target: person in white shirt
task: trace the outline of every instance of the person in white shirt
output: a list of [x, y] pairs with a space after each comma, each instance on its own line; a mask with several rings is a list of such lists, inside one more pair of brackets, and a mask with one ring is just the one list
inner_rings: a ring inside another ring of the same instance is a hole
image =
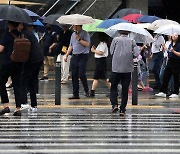
[[152, 70], [154, 74], [155, 80], [155, 85], [154, 89], [159, 89], [161, 85], [160, 79], [159, 74], [160, 76], [160, 71], [163, 59], [162, 45], [165, 43], [164, 37], [162, 35], [158, 34], [156, 34], [154, 38], [154, 42], [152, 44], [152, 57], [151, 55], [152, 63]]
[[93, 79], [94, 79], [93, 82], [90, 94], [91, 97], [95, 97], [95, 91], [98, 85], [98, 81], [99, 79], [103, 80], [108, 88], [109, 90], [110, 88], [110, 83], [107, 81], [106, 72], [107, 63], [106, 65], [106, 59], [108, 55], [108, 48], [107, 44], [108, 36], [104, 33], [100, 33], [99, 35], [100, 39], [100, 43], [98, 44], [97, 49], [94, 45], [93, 47], [92, 45], [91, 52], [94, 53], [95, 60], [96, 66]]

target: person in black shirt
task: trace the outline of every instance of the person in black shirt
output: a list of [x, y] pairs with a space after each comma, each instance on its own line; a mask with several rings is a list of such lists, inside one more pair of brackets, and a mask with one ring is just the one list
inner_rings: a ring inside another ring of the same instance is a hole
[[169, 48], [168, 53], [168, 60], [164, 73], [163, 78], [163, 82], [159, 93], [157, 94], [155, 94], [155, 96], [164, 97], [166, 97], [168, 85], [170, 80], [171, 76], [173, 76], [174, 82], [174, 90], [173, 94], [170, 95], [169, 98], [178, 98], [179, 90], [179, 83], [180, 65], [180, 56], [179, 58], [178, 53], [180, 53], [180, 39], [177, 33], [174, 33], [172, 37], [172, 41]]
[[0, 89], [1, 101], [3, 105], [3, 109], [0, 111], [0, 115], [3, 115], [7, 113], [10, 113], [9, 105], [9, 100], [6, 88], [6, 82], [7, 82], [9, 77], [11, 77], [13, 85], [15, 98], [16, 105], [16, 109], [13, 115], [16, 116], [21, 116], [21, 110], [20, 112], [21, 102], [21, 78], [23, 66], [23, 63], [16, 62], [12, 62], [10, 57], [12, 52], [13, 52], [14, 40], [14, 38], [11, 33], [12, 33], [18, 37], [20, 34], [17, 29], [18, 23], [12, 22], [9, 21], [8, 24], [9, 31], [5, 32], [0, 43], [0, 52], [4, 52], [4, 57], [1, 70], [0, 71]]

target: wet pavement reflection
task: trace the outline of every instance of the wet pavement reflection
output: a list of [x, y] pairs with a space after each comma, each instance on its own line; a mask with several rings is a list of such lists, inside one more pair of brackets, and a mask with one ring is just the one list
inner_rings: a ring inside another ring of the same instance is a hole
[[[130, 153], [134, 154], [139, 153], [145, 154], [146, 153], [164, 153], [168, 154], [173, 153], [180, 153], [180, 99], [169, 99], [155, 98], [153, 95], [154, 92], [139, 92], [139, 101], [137, 106], [131, 106], [131, 95], [130, 95], [127, 109], [127, 113], [124, 117], [120, 117], [118, 113], [110, 114], [111, 108], [109, 98], [105, 96], [109, 93], [102, 83], [100, 84], [95, 98], [85, 98], [82, 87], [81, 86], [80, 93], [81, 100], [68, 101], [68, 97], [71, 96], [71, 83], [62, 86], [62, 106], [54, 106], [54, 81], [50, 80], [49, 82], [40, 82], [40, 96], [38, 96], [38, 112], [33, 114], [28, 114], [27, 110], [22, 110], [22, 117], [14, 117], [12, 111], [9, 115], [1, 116], [0, 119], [0, 153], [4, 154], [19, 153], [27, 154], [36, 153], [46, 154], [55, 153], [63, 153], [84, 154], [89, 153], [93, 154], [98, 153], [108, 154], [113, 153]], [[13, 92], [11, 89], [9, 92], [11, 104], [10, 103], [11, 111], [15, 109]], [[89, 85], [91, 85], [92, 81], [88, 79]]]

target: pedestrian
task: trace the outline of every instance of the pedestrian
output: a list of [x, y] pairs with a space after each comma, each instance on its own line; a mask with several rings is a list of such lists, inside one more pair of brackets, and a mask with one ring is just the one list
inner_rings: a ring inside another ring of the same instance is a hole
[[19, 62], [12, 62], [11, 57], [10, 59], [11, 54], [13, 51], [14, 43], [14, 39], [15, 39], [13, 35], [15, 35], [19, 38], [20, 34], [17, 29], [18, 25], [18, 23], [9, 21], [8, 24], [8, 31], [6, 31], [2, 38], [2, 39], [0, 42], [0, 52], [4, 52], [4, 57], [1, 70], [0, 71], [0, 90], [1, 102], [3, 105], [3, 109], [0, 111], [0, 115], [3, 115], [7, 113], [10, 113], [9, 102], [8, 94], [7, 93], [6, 86], [5, 86], [7, 82], [9, 77], [11, 77], [14, 90], [15, 100], [16, 105], [16, 109], [14, 113], [12, 114], [15, 116], [21, 116], [21, 110], [20, 112], [21, 102], [21, 79], [23, 67], [23, 63]]
[[69, 26], [67, 25], [62, 25], [63, 31], [60, 32], [59, 39], [60, 44], [61, 42], [61, 47], [63, 47], [59, 50], [61, 50], [61, 54], [60, 52], [62, 58], [61, 59], [61, 83], [64, 84], [68, 83], [69, 76], [69, 72], [70, 62], [72, 54], [69, 54], [68, 59], [67, 57], [67, 62], [64, 61], [64, 59], [66, 55], [67, 50], [70, 43], [71, 36], [72, 34], [72, 32], [73, 31], [69, 30]]
[[180, 65], [180, 38], [177, 33], [174, 33], [172, 37], [172, 41], [169, 48], [168, 53], [168, 61], [164, 72], [162, 85], [158, 94], [155, 94], [155, 96], [164, 97], [166, 97], [168, 86], [170, 79], [173, 75], [174, 83], [174, 90], [173, 94], [170, 95], [169, 98], [178, 98], [179, 90], [179, 83]]
[[159, 74], [160, 76], [160, 71], [163, 59], [163, 55], [162, 48], [163, 50], [162, 46], [165, 42], [164, 37], [162, 35], [158, 34], [156, 34], [154, 38], [154, 43], [153, 41], [151, 51], [152, 51], [151, 60], [152, 58], [151, 64], [152, 70], [154, 74], [155, 80], [155, 85], [154, 89], [159, 89], [161, 85], [160, 79]]
[[43, 44], [44, 50], [44, 76], [39, 80], [42, 81], [48, 81], [48, 77], [49, 71], [54, 69], [54, 54], [53, 54], [51, 46], [54, 45], [52, 44], [57, 42], [56, 34], [54, 31], [53, 33], [52, 26], [48, 24], [46, 26], [47, 32], [43, 33], [45, 34], [40, 38], [40, 42], [44, 43]]
[[109, 90], [110, 88], [110, 84], [107, 79], [107, 73], [106, 75], [107, 71], [106, 73], [107, 64], [106, 60], [108, 56], [108, 48], [107, 44], [108, 38], [106, 34], [104, 33], [99, 33], [100, 42], [97, 47], [97, 49], [94, 45], [93, 47], [92, 45], [91, 52], [94, 53], [95, 60], [96, 66], [93, 79], [94, 79], [93, 82], [90, 94], [91, 97], [95, 97], [95, 92], [98, 85], [98, 81], [99, 79], [103, 80], [105, 84], [108, 88]]
[[117, 87], [120, 82], [122, 85], [122, 96], [120, 108], [120, 116], [124, 116], [125, 114], [128, 98], [128, 89], [130, 84], [131, 78], [131, 73], [133, 70], [133, 58], [138, 56], [140, 52], [134, 40], [128, 37], [128, 32], [124, 31], [120, 31], [120, 36], [113, 39], [113, 40], [110, 47], [110, 52], [112, 56], [112, 71], [110, 79], [111, 84], [110, 95], [110, 99], [112, 106], [112, 113], [117, 112], [118, 110], [118, 102], [117, 95], [118, 97]]
[[73, 25], [73, 28], [75, 32], [72, 34], [69, 47], [64, 59], [66, 62], [70, 53], [72, 52], [71, 65], [72, 76], [73, 92], [73, 96], [68, 99], [79, 99], [79, 77], [83, 85], [85, 93], [85, 96], [89, 97], [89, 91], [86, 74], [86, 66], [88, 58], [88, 56], [90, 48], [90, 36], [87, 32], [82, 29], [82, 25]]
[[[28, 61], [24, 63], [24, 66], [22, 76], [22, 82], [21, 95], [22, 99], [21, 110], [28, 108], [28, 111], [31, 112], [37, 112], [37, 99], [36, 95], [37, 91], [37, 84], [38, 76], [41, 66], [42, 66], [44, 57], [42, 49], [41, 49], [37, 39], [36, 37], [31, 30], [30, 25], [28, 29], [24, 29], [24, 27], [22, 23], [18, 26], [19, 31], [23, 34], [25, 38], [29, 39], [31, 43], [31, 49]], [[29, 90], [31, 102], [31, 106], [30, 109], [27, 99], [27, 93]]]

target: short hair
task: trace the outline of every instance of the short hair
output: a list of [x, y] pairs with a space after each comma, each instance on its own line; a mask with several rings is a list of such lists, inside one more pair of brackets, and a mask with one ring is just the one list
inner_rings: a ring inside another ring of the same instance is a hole
[[10, 21], [8, 21], [8, 24], [11, 24], [12, 26], [17, 28], [19, 24], [18, 22]]

